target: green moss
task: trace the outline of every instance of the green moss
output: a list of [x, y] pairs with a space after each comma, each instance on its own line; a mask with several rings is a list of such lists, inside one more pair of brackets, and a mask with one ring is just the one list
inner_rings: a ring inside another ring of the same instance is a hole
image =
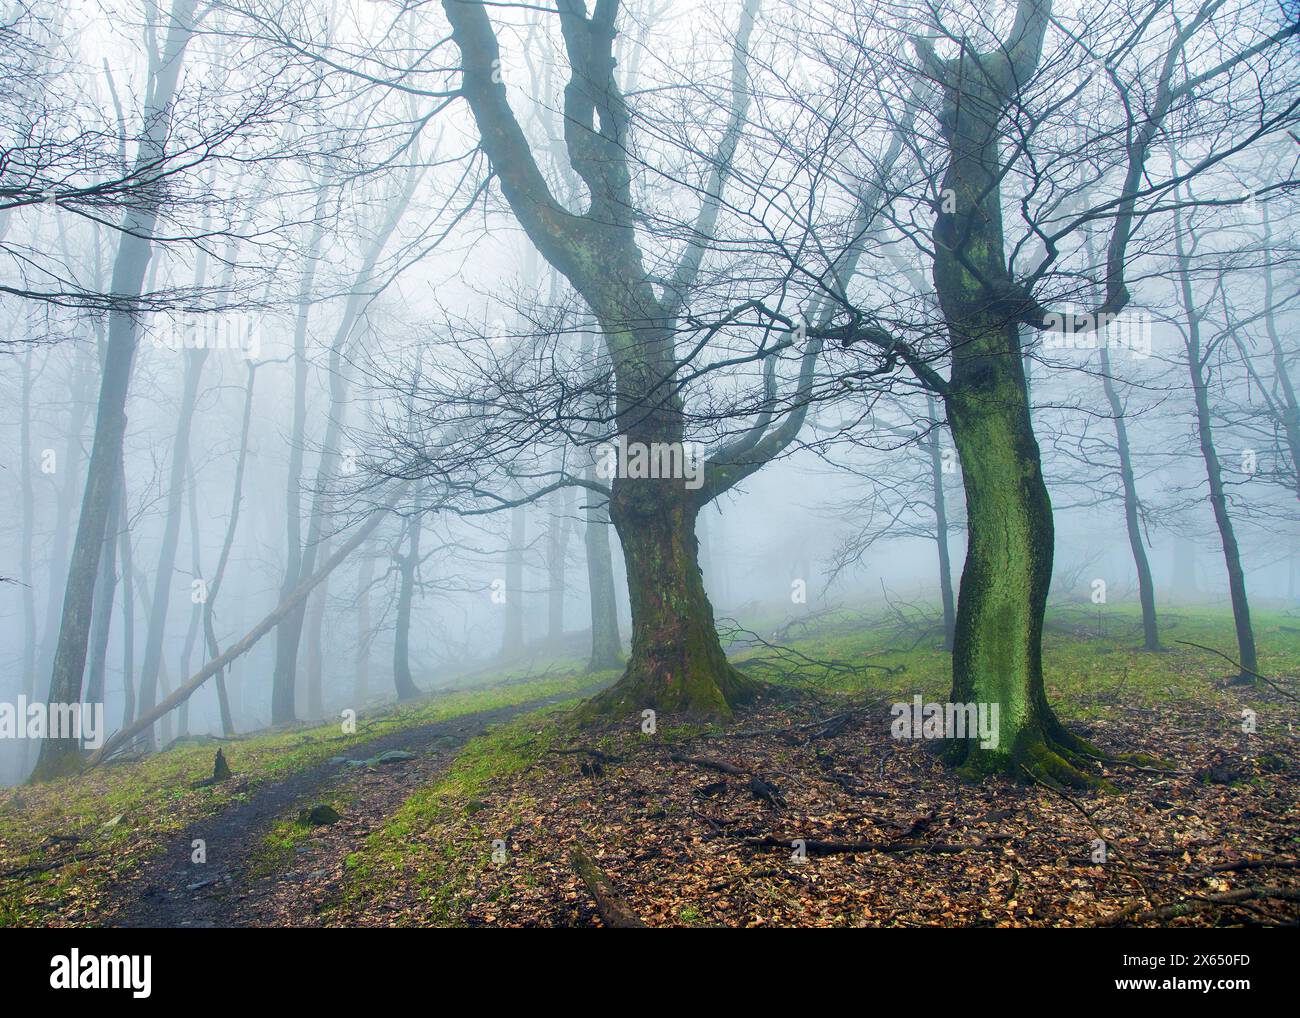
[[470, 803], [485, 793], [494, 781], [522, 770], [534, 763], [565, 734], [572, 720], [553, 717], [564, 705], [557, 705], [512, 720], [467, 743], [443, 778], [413, 794], [383, 827], [369, 837], [364, 848], [348, 857], [345, 867], [348, 879], [343, 902], [363, 905], [392, 881], [414, 884], [427, 909], [424, 918], [436, 925], [452, 925], [456, 919], [456, 894], [474, 871], [490, 865], [491, 839], [470, 822], [467, 829], [481, 837], [468, 857], [458, 846], [424, 836], [441, 819], [453, 814], [463, 819], [472, 816]]

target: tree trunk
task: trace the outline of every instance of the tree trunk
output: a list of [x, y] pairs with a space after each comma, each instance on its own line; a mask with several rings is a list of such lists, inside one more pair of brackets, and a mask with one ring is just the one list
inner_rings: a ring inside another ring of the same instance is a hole
[[1160, 651], [1153, 581], [1139, 519], [1139, 504], [1123, 407], [1113, 383], [1107, 349], [1103, 346], [1101, 350], [1101, 362], [1103, 386], [1110, 405], [1116, 433], [1116, 447], [1124, 494], [1124, 507], [1127, 533], [1138, 577], [1144, 636], [1144, 650]]
[[31, 447], [32, 350], [30, 345], [23, 356], [21, 378], [20, 445], [20, 468], [22, 528], [20, 554], [23, 592], [24, 642], [21, 688], [30, 699], [34, 694], [36, 670], [37, 631], [35, 601], [35, 580], [32, 550], [35, 527], [35, 511], [32, 466], [33, 451]]
[[615, 477], [609, 512], [623, 546], [633, 618], [631, 651], [623, 677], [613, 687], [591, 701], [591, 711], [627, 714], [650, 708], [670, 713], [685, 712], [699, 716], [730, 717], [734, 706], [752, 697], [756, 685], [728, 663], [717, 635], [712, 607], [706, 595], [699, 565], [695, 523], [700, 506], [697, 498], [677, 479], [656, 480]]
[[[202, 580], [200, 531], [198, 515], [196, 478], [191, 467], [187, 498], [187, 512], [189, 521], [192, 580]], [[192, 655], [200, 629], [203, 605], [209, 592], [205, 590], [201, 597], [196, 597], [191, 588], [191, 616], [181, 654], [179, 674], [184, 677], [189, 675]], [[189, 704], [188, 699], [178, 712], [178, 734], [184, 736], [189, 734]]]
[[1192, 286], [1190, 257], [1186, 249], [1181, 215], [1176, 210], [1174, 235], [1180, 296], [1187, 321], [1185, 339], [1188, 367], [1193, 390], [1199, 444], [1205, 466], [1211, 504], [1220, 537], [1228, 579], [1238, 647], [1240, 670], [1236, 678], [1239, 683], [1254, 683], [1258, 667], [1254, 637], [1240, 552], [1229, 510], [1222, 475], [1222, 465], [1215, 446], [1200, 328], [1202, 317], [1195, 303]]
[[[606, 499], [595, 492], [586, 490], [585, 537], [592, 635], [592, 648], [587, 670], [600, 671], [623, 667], [623, 659], [617, 612], [617, 603], [609, 535], [610, 524]], [[594, 470], [588, 470], [588, 479], [594, 479]]]
[[[163, 648], [181, 527], [185, 482], [188, 470], [189, 442], [207, 350], [183, 350], [182, 355], [185, 359], [183, 393], [178, 416], [177, 431], [173, 442], [164, 530], [154, 581], [152, 607], [149, 616], [140, 687], [140, 709], [147, 712], [157, 700], [157, 680], [163, 657]], [[153, 732], [147, 732], [142, 742], [149, 751], [155, 747]]]
[[505, 566], [505, 625], [500, 656], [503, 663], [520, 659], [524, 652], [524, 600], [523, 596], [524, 554], [526, 538], [526, 511], [524, 505], [511, 508], [510, 519], [510, 543], [507, 550]]
[[117, 522], [120, 517], [118, 503], [123, 493], [118, 485], [114, 490], [109, 528], [105, 534], [104, 547], [101, 552], [100, 572], [94, 596], [94, 614], [89, 649], [90, 657], [85, 696], [86, 703], [102, 702], [105, 694], [107, 655], [118, 575], [116, 570]]
[[371, 631], [370, 588], [374, 578], [375, 558], [374, 554], [363, 554], [358, 582], [357, 639], [356, 654], [354, 664], [354, 678], [353, 701], [358, 709], [367, 701], [369, 693], [370, 655], [372, 635]]
[[1277, 384], [1282, 396], [1281, 421], [1291, 457], [1291, 466], [1295, 490], [1300, 498], [1300, 406], [1288, 369], [1286, 352], [1278, 331], [1273, 260], [1273, 238], [1268, 203], [1263, 204], [1264, 291], [1264, 322], [1272, 353]]
[[132, 547], [127, 506], [127, 489], [123, 470], [119, 477], [118, 532], [119, 559], [121, 564], [122, 609], [123, 691], [124, 698], [122, 728], [124, 729], [133, 722], [136, 714], [135, 675], [134, 669], [135, 599]]
[[947, 509], [943, 481], [942, 453], [938, 438], [938, 423], [934, 396], [927, 396], [931, 416], [935, 426], [931, 433], [929, 447], [932, 478], [932, 494], [935, 516], [935, 536], [937, 548], [944, 631], [944, 649], [949, 652], [954, 648], [955, 612], [948, 533]]
[[1096, 783], [1083, 770], [1089, 748], [1061, 726], [1047, 701], [1043, 680], [1041, 638], [1053, 563], [1054, 521], [1032, 422], [1016, 301], [1003, 302], [1000, 295], [1015, 292], [1007, 265], [1001, 209], [1003, 119], [1019, 84], [1036, 67], [1041, 51], [1042, 22], [1007, 52], [961, 55], [934, 68], [941, 78], [943, 99], [939, 120], [948, 157], [941, 192], [945, 200], [935, 220], [933, 279], [948, 330], [953, 369], [944, 394], [948, 423], [960, 458], [967, 503], [968, 540], [955, 621], [951, 702], [998, 705], [997, 739], [951, 739], [947, 756], [972, 777], [1000, 771], [1023, 781], [1025, 775], [1078, 786]]
[[[322, 637], [327, 604], [329, 583], [328, 577], [309, 601], [309, 611], [305, 628], [305, 636], [307, 649], [306, 688], [306, 712], [308, 719], [314, 720], [323, 717], [323, 681], [324, 659]], [[322, 554], [328, 557], [328, 540], [323, 543]]]
[[[49, 698], [55, 703], [80, 702], [96, 581], [114, 485], [120, 472], [126, 423], [126, 402], [138, 336], [136, 311], [128, 302], [139, 295], [151, 255], [151, 236], [158, 217], [157, 198], [133, 206], [125, 215], [110, 287], [127, 302], [110, 310], [107, 344], [91, 454], [64, 596], [58, 643], [54, 658]], [[170, 112], [185, 48], [190, 37], [196, 0], [174, 0], [165, 44], [151, 81], [150, 100], [145, 109], [146, 132], [136, 162], [145, 172], [164, 155]], [[50, 778], [78, 769], [80, 747], [77, 739], [45, 739], [33, 778]]]
[[406, 522], [406, 534], [407, 550], [405, 554], [398, 553], [397, 560], [399, 571], [399, 591], [395, 623], [394, 664], [394, 681], [398, 700], [412, 699], [420, 695], [420, 691], [413, 682], [409, 662], [409, 635], [423, 518], [417, 509]]
[[52, 666], [60, 633], [60, 610], [69, 568], [69, 545], [72, 537], [70, 521], [77, 494], [76, 481], [80, 464], [89, 395], [89, 378], [92, 372], [84, 365], [81, 350], [74, 350], [70, 384], [71, 415], [65, 444], [56, 473], [62, 475], [62, 483], [56, 486], [57, 493], [53, 527], [47, 562], [48, 585], [45, 612], [45, 628], [37, 671], [42, 674], [48, 673]]
[[[1015, 348], [1014, 326], [983, 340], [996, 350], [1000, 340], [1007, 355], [994, 352], [963, 369], [964, 381], [946, 396], [947, 417], [961, 461], [968, 516], [968, 544], [956, 617], [951, 702], [999, 705], [997, 744], [986, 747], [977, 739], [952, 740], [949, 758], [971, 777], [1001, 771], [1018, 777], [1021, 764], [1036, 776], [1079, 786], [1091, 783], [1078, 768], [1087, 747], [1062, 727], [1048, 704], [1043, 685], [1041, 635], [1052, 572], [1054, 529], [1050, 500], [1042, 477], [1039, 448], [1032, 431], [1021, 360]], [[973, 356], [974, 339], [958, 338], [967, 359]]]
[[552, 511], [548, 522], [547, 545], [547, 643], [554, 650], [558, 650], [563, 644], [567, 567], [567, 553], [573, 509], [573, 487], [566, 487], [552, 494]]

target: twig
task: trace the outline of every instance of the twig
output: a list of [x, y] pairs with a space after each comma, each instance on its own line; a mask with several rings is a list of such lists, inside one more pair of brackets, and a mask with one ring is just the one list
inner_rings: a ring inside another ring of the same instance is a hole
[[1183, 640], [1178, 640], [1174, 642], [1197, 648], [1215, 654], [1232, 664], [1241, 672], [1259, 679], [1285, 697], [1295, 702], [1300, 702], [1300, 697], [1283, 688], [1267, 677], [1243, 666], [1228, 655], [1214, 648]]

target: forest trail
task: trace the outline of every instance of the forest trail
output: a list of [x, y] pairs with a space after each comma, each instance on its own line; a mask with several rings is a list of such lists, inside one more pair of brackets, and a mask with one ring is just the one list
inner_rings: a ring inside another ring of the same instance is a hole
[[[365, 760], [393, 750], [414, 754], [412, 759], [357, 767], [336, 759], [256, 787], [246, 799], [171, 836], [163, 852], [116, 889], [112, 925], [127, 927], [227, 927], [280, 925], [322, 925], [317, 913], [334, 899], [345, 860], [415, 791], [443, 774], [462, 746], [492, 725], [530, 711], [594, 693], [599, 687], [575, 693], [566, 693], [406, 729], [350, 746], [345, 756], [350, 760]], [[343, 816], [336, 823], [308, 828], [311, 833], [277, 862], [266, 838], [275, 824], [319, 803], [333, 804]], [[203, 841], [207, 861], [192, 862], [195, 840]], [[231, 760], [238, 779], [238, 760]]]

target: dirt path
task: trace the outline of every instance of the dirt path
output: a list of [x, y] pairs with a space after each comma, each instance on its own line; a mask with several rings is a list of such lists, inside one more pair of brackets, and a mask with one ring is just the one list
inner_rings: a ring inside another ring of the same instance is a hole
[[[350, 759], [365, 759], [393, 749], [416, 754], [412, 760], [358, 768], [339, 762], [321, 764], [256, 788], [247, 799], [172, 836], [164, 851], [117, 891], [113, 925], [131, 927], [217, 927], [277, 925], [320, 925], [316, 910], [333, 896], [345, 859], [417, 789], [443, 773], [461, 746], [494, 723], [572, 698], [576, 694], [564, 694], [399, 731], [350, 746], [344, 754]], [[298, 846], [287, 866], [269, 874], [256, 872], [266, 858], [265, 836], [274, 823], [318, 802], [342, 803], [342, 821], [313, 829], [313, 835]], [[196, 864], [191, 861], [195, 839], [204, 841], [207, 862]]]

